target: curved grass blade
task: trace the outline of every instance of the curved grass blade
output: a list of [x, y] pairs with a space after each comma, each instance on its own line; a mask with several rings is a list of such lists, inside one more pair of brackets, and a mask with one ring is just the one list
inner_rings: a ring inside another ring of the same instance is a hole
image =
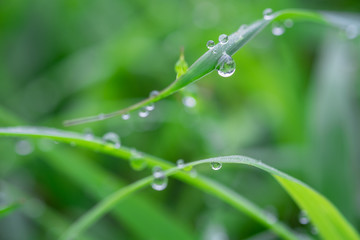
[[262, 19], [255, 22], [245, 28], [239, 28], [239, 30], [230, 35], [227, 44], [222, 44], [218, 43], [213, 49], [209, 50], [203, 55], [180, 77], [156, 96], [150, 97], [144, 100], [124, 109], [110, 113], [64, 121], [64, 125], [67, 126], [76, 125], [91, 122], [103, 120], [124, 114], [133, 111], [160, 100], [178, 91], [184, 87], [198, 80], [204, 76], [215, 70], [219, 59], [225, 51], [230, 57], [255, 36], [272, 21], [290, 18], [297, 20], [305, 20], [328, 24], [331, 23], [327, 21], [326, 16], [316, 12], [301, 10], [283, 10], [273, 14], [274, 18], [266, 20]]
[[9, 204], [0, 208], [0, 219], [10, 214], [20, 207], [21, 205], [21, 203], [19, 202], [15, 202], [10, 204]]
[[[271, 230], [284, 239], [298, 239], [286, 226], [279, 222], [275, 222], [260, 208], [242, 196], [223, 185], [199, 175], [195, 178], [191, 177], [188, 173], [183, 172], [179, 172], [174, 175], [174, 177], [210, 194], [221, 199], [225, 202], [254, 219]], [[7, 136], [42, 138], [47, 138], [66, 143], [76, 143], [76, 146], [80, 146], [84, 147], [128, 160], [129, 160], [134, 152], [133, 150], [125, 147], [115, 148], [115, 146], [105, 143], [100, 138], [87, 139], [80, 134], [71, 132], [47, 128], [25, 127], [13, 127], [11, 128], [0, 128], [0, 135]], [[144, 160], [150, 166], [159, 166], [166, 170], [174, 167], [175, 165], [159, 158], [154, 157], [145, 153], [141, 153]]]

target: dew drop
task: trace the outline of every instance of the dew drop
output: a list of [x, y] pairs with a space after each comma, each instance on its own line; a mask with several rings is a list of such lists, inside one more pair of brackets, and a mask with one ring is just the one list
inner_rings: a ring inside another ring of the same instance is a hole
[[225, 52], [224, 52], [218, 61], [218, 63], [216, 67], [218, 70], [218, 74], [223, 77], [230, 77], [235, 71], [236, 64], [235, 63], [231, 56], [230, 56]]
[[266, 8], [263, 12], [263, 16], [264, 20], [270, 20], [274, 18], [273, 14], [272, 16], [272, 12], [273, 12], [271, 8]]
[[192, 178], [196, 178], [198, 175], [197, 171], [195, 169], [191, 169], [190, 171], [190, 175]]
[[209, 40], [206, 45], [208, 49], [213, 49], [215, 45], [215, 42], [213, 40]]
[[220, 162], [211, 162], [211, 168], [214, 170], [220, 170], [222, 167], [222, 163]]
[[305, 211], [301, 211], [298, 218], [299, 218], [299, 220], [300, 224], [301, 224], [305, 225], [309, 223], [309, 220], [306, 212]]
[[159, 91], [155, 90], [154, 90], [150, 92], [149, 97], [152, 98], [153, 98], [159, 95]]
[[214, 48], [213, 47], [212, 53], [215, 54], [217, 53], [217, 50]]
[[240, 34], [241, 35], [246, 31], [247, 27], [247, 25], [246, 24], [242, 24], [238, 30], [238, 31]]
[[151, 185], [154, 190], [160, 191], [164, 190], [167, 186], [168, 181], [167, 177], [161, 168], [156, 166], [156, 167], [153, 168], [153, 175], [154, 179]]
[[185, 106], [189, 108], [194, 108], [196, 106], [197, 102], [195, 98], [191, 96], [187, 96], [183, 97], [182, 101]]
[[92, 140], [94, 139], [94, 135], [91, 129], [90, 128], [86, 128], [85, 130], [84, 128], [84, 138], [87, 140]]
[[153, 111], [155, 108], [155, 104], [153, 103], [150, 104], [145, 107], [145, 109], [148, 111]]
[[149, 112], [146, 108], [142, 108], [138, 113], [139, 117], [144, 118], [145, 118], [149, 116]]
[[103, 140], [107, 143], [109, 144], [113, 144], [115, 148], [120, 148], [121, 146], [120, 140], [119, 136], [115, 133], [113, 132], [109, 132], [107, 133], [103, 136]]
[[293, 27], [293, 20], [291, 19], [286, 19], [284, 22], [285, 27], [289, 28]]
[[128, 113], [126, 114], [124, 114], [121, 116], [123, 120], [127, 120], [130, 119], [130, 114]]
[[226, 44], [228, 41], [228, 36], [225, 34], [221, 34], [218, 39], [220, 40], [218, 41], [222, 44]]
[[280, 35], [284, 34], [285, 30], [285, 28], [281, 25], [278, 23], [274, 23], [272, 27], [272, 34], [276, 36], [280, 36]]
[[135, 151], [132, 151], [132, 154], [130, 160], [130, 165], [132, 169], [136, 171], [140, 171], [146, 168], [147, 167], [147, 163], [143, 157], [142, 154]]
[[359, 32], [359, 30], [356, 25], [352, 24], [348, 26], [345, 29], [345, 34], [348, 39], [354, 39], [358, 36]]
[[180, 160], [177, 160], [176, 164], [179, 169], [183, 169], [185, 164], [183, 159], [178, 159]]
[[102, 113], [98, 115], [98, 119], [100, 120], [104, 120], [105, 119], [105, 115], [106, 114]]
[[16, 153], [23, 156], [27, 155], [33, 152], [34, 148], [30, 142], [26, 140], [21, 140], [16, 143], [15, 148]]

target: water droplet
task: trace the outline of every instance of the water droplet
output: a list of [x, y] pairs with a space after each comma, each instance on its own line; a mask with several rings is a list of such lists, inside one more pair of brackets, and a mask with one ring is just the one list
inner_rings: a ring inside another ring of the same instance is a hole
[[218, 41], [222, 44], [226, 44], [228, 41], [228, 36], [225, 34], [221, 34], [218, 39], [220, 40]]
[[359, 30], [356, 25], [352, 24], [348, 26], [345, 29], [345, 34], [348, 39], [354, 39], [358, 36], [359, 32]]
[[90, 128], [86, 128], [85, 130], [84, 128], [84, 138], [87, 140], [92, 140], [94, 139], [94, 135], [91, 129]]
[[106, 133], [103, 137], [103, 139], [106, 143], [113, 144], [115, 148], [120, 148], [121, 146], [120, 140], [119, 136], [115, 133], [111, 132]]
[[130, 119], [130, 114], [128, 113], [126, 114], [124, 114], [121, 116], [123, 120], [127, 120]]
[[270, 20], [274, 18], [273, 14], [272, 16], [272, 12], [273, 12], [271, 8], [268, 8], [263, 11], [263, 16], [264, 20]]
[[236, 64], [235, 63], [231, 56], [230, 56], [225, 52], [224, 52], [218, 61], [218, 63], [216, 67], [218, 70], [218, 74], [223, 77], [230, 77], [235, 71]]
[[278, 23], [274, 23], [272, 27], [272, 34], [276, 36], [280, 36], [280, 35], [284, 34], [285, 30], [285, 29], [282, 25]]
[[143, 157], [142, 154], [136, 151], [132, 151], [132, 155], [130, 159], [130, 164], [131, 168], [135, 170], [136, 171], [140, 171], [146, 168], [147, 167], [147, 163]]
[[30, 154], [34, 149], [32, 145], [29, 141], [25, 140], [21, 140], [17, 142], [15, 148], [16, 153], [23, 156]]
[[215, 45], [215, 42], [213, 40], [209, 40], [206, 45], [208, 49], [213, 49]]
[[153, 168], [153, 175], [154, 179], [151, 185], [154, 190], [160, 191], [164, 190], [167, 186], [168, 181], [167, 177], [161, 168], [156, 166], [156, 167]]
[[311, 229], [312, 230], [310, 230], [313, 235], [317, 235], [319, 232], [317, 227], [316, 226], [312, 226]]
[[247, 25], [246, 24], [242, 24], [238, 30], [238, 31], [241, 35], [246, 31], [247, 27]]
[[302, 210], [299, 215], [299, 220], [300, 224], [301, 224], [305, 225], [309, 223], [309, 219], [306, 212], [303, 210]]
[[182, 101], [185, 106], [191, 108], [195, 107], [197, 103], [195, 98], [191, 96], [186, 96], [184, 97], [183, 97]]
[[190, 171], [190, 175], [192, 178], [196, 178], [198, 175], [197, 171], [195, 169], [191, 169]]
[[213, 170], [220, 170], [222, 167], [222, 163], [220, 162], [211, 162], [211, 166]]
[[293, 20], [291, 19], [286, 19], [284, 22], [285, 27], [289, 28], [293, 27]]
[[149, 97], [152, 98], [153, 98], [159, 95], [159, 91], [155, 90], [154, 90], [150, 92]]
[[176, 164], [179, 169], [183, 169], [185, 164], [183, 159], [178, 159], [180, 160], [177, 160]]
[[142, 108], [138, 113], [139, 117], [144, 118], [148, 117], [149, 113], [149, 112], [146, 108]]
[[213, 47], [212, 53], [215, 54], [217, 53], [217, 50], [214, 48]]
[[148, 111], [153, 111], [155, 108], [155, 104], [153, 103], [150, 104], [145, 107], [145, 109]]
[[102, 113], [98, 115], [98, 119], [101, 120], [105, 119], [105, 115], [106, 114]]

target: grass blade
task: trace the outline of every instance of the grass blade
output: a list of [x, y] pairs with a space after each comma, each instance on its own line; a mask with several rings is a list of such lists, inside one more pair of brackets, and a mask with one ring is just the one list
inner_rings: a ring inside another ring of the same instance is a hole
[[9, 204], [0, 208], [0, 219], [5, 217], [6, 216], [10, 214], [20, 207], [21, 206], [20, 202], [16, 202]]

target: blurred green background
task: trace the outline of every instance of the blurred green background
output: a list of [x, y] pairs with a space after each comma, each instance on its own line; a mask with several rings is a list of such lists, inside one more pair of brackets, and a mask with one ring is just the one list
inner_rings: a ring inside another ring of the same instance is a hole
[[[218, 156], [239, 154], [257, 158], [304, 181], [330, 199], [356, 228], [360, 228], [359, 147], [359, 93], [360, 48], [359, 39], [347, 40], [342, 31], [307, 22], [296, 23], [281, 36], [272, 36], [270, 26], [233, 56], [237, 66], [235, 74], [228, 78], [221, 78], [215, 71], [183, 91], [157, 103], [156, 108], [146, 119], [140, 119], [135, 112], [128, 121], [117, 118], [65, 129], [80, 132], [92, 130], [98, 137], [110, 131], [120, 135], [122, 144], [174, 162], [179, 158], [189, 161]], [[329, 1], [262, 0], [250, 1], [222, 0], [203, 1], [179, 0], [95, 0], [79, 1], [13, 0], [0, 2], [0, 126], [34, 125], [61, 128], [64, 120], [117, 110], [143, 99], [153, 90], [162, 90], [175, 79], [174, 65], [179, 56], [181, 46], [185, 48], [185, 58], [190, 65], [207, 50], [205, 44], [210, 39], [217, 40], [220, 33], [232, 34], [242, 24], [248, 24], [262, 17], [262, 11], [269, 7], [276, 11], [287, 8], [300, 8], [360, 13], [359, 0]], [[0, 138], [0, 206], [19, 199], [25, 202], [16, 212], [0, 220], [0, 239], [54, 239], [70, 224], [101, 199], [122, 184], [128, 184], [150, 174], [150, 170], [134, 172], [125, 161], [87, 150], [50, 141]], [[170, 179], [167, 189], [161, 192], [154, 191], [150, 187], [134, 195], [133, 199], [148, 203], [152, 211], [164, 213], [168, 220], [198, 239], [215, 240], [240, 239], [277, 239], [269, 231], [253, 220], [216, 199], [177, 180]], [[252, 168], [227, 165], [215, 172], [208, 167], [199, 167], [199, 172], [223, 183], [272, 213], [296, 231], [311, 234], [311, 226], [300, 224], [298, 220], [299, 209], [275, 181], [268, 175]], [[126, 210], [133, 219], [129, 222], [110, 213], [86, 233], [86, 239], [155, 239], [150, 236], [152, 219], [141, 217], [139, 208], [129, 206]], [[197, 101], [194, 107], [185, 107], [182, 100], [190, 95]], [[132, 221], [141, 223], [146, 231], [142, 232], [133, 227]]]

